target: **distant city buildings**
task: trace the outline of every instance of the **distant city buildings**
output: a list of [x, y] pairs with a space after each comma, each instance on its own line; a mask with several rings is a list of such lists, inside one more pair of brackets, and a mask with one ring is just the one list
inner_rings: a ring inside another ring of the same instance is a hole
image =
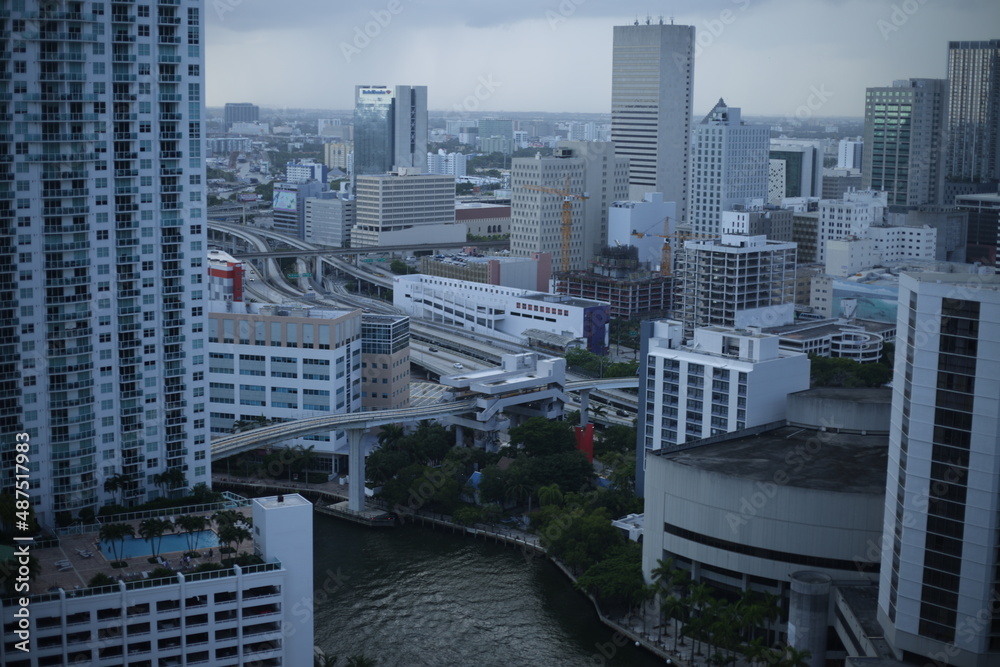
[[952, 204], [956, 196], [962, 194], [997, 193], [1000, 180], [1000, 106], [995, 101], [1000, 95], [1000, 39], [984, 41], [951, 41], [948, 46], [948, 97], [942, 204]]
[[355, 248], [420, 243], [465, 241], [467, 235], [466, 226], [455, 223], [455, 179], [451, 176], [422, 174], [417, 169], [401, 169], [395, 172], [373, 175], [360, 175], [356, 179], [355, 223], [351, 231], [351, 246]]
[[346, 173], [351, 173], [353, 166], [353, 143], [349, 142], [336, 142], [324, 144], [324, 163], [330, 169], [339, 169]]
[[456, 202], [455, 221], [466, 224], [468, 235], [482, 237], [506, 235], [510, 233], [511, 217], [511, 206], [507, 204], [497, 204], [481, 202]]
[[206, 284], [208, 291], [208, 298], [215, 301], [231, 301], [242, 302], [244, 298], [245, 269], [243, 263], [223, 251], [212, 249], [208, 253]]
[[1000, 244], [1000, 195], [992, 193], [960, 195], [955, 197], [955, 205], [959, 210], [968, 212], [967, 244], [966, 261], [977, 262], [987, 266], [997, 266], [997, 249]]
[[305, 203], [307, 199], [320, 196], [325, 190], [324, 183], [317, 181], [307, 181], [305, 182], [275, 182], [273, 188], [272, 212], [274, 230], [288, 234], [303, 240], [305, 236]]
[[770, 128], [766, 125], [747, 124], [741, 119], [741, 109], [727, 106], [721, 98], [708, 115], [693, 127], [690, 190], [689, 223], [694, 232], [701, 235], [715, 235], [720, 233], [723, 212], [733, 210], [736, 205], [764, 204], [768, 195]]
[[552, 270], [552, 259], [548, 253], [539, 253], [531, 257], [494, 256], [461, 253], [457, 254], [422, 256], [419, 267], [421, 274], [472, 282], [544, 292], [548, 291]]
[[227, 130], [231, 130], [234, 123], [254, 123], [259, 121], [259, 107], [250, 103], [226, 103], [224, 107], [224, 122]]
[[664, 200], [676, 202], [678, 219], [687, 223], [688, 210], [691, 127], [695, 47], [695, 27], [658, 23], [641, 25], [636, 21], [635, 25], [615, 26], [613, 35], [611, 140], [618, 156], [629, 160], [629, 193], [619, 199], [641, 200], [647, 192], [663, 193]]
[[939, 171], [944, 114], [947, 95], [947, 81], [936, 79], [910, 79], [895, 81], [891, 87], [868, 88], [866, 93], [864, 143], [866, 147], [862, 172], [862, 189], [886, 192], [888, 206], [911, 206], [937, 203], [941, 180]]
[[884, 222], [887, 205], [887, 193], [865, 190], [845, 193], [842, 199], [821, 200], [819, 204], [819, 224], [816, 245], [816, 261], [826, 264], [826, 241], [832, 239], [840, 239], [848, 237], [863, 237], [869, 228]]
[[838, 152], [837, 169], [861, 169], [863, 162], [864, 142], [859, 140], [842, 139], [838, 145]]
[[430, 174], [447, 175], [458, 177], [466, 176], [467, 170], [468, 155], [456, 152], [448, 153], [443, 149], [439, 149], [438, 153], [427, 153], [427, 169], [426, 173]]
[[538, 252], [550, 253], [557, 271], [563, 268], [563, 233], [562, 211], [565, 197], [533, 189], [525, 186], [539, 187], [559, 192], [568, 190], [572, 211], [572, 224], [568, 249], [567, 268], [574, 271], [585, 270], [607, 240], [609, 208], [614, 201], [626, 199], [628, 190], [628, 161], [616, 155], [614, 144], [595, 142], [560, 142], [554, 157], [516, 158], [512, 160], [511, 177], [512, 198], [511, 205], [511, 253], [525, 257]]
[[996, 664], [1000, 648], [1000, 626], [988, 620], [1000, 588], [996, 520], [1000, 512], [1000, 473], [995, 465], [1000, 421], [1000, 393], [996, 390], [1000, 366], [1000, 277], [993, 275], [928, 274], [900, 277], [898, 330], [885, 501], [878, 600], [878, 620], [896, 657], [912, 656], [920, 662], [946, 655], [948, 664], [964, 667], [985, 667]]
[[297, 161], [287, 162], [285, 170], [286, 182], [291, 183], [304, 183], [310, 181], [317, 181], [322, 184], [326, 184], [327, 178], [328, 168], [326, 164], [315, 162], [311, 160], [295, 160]]

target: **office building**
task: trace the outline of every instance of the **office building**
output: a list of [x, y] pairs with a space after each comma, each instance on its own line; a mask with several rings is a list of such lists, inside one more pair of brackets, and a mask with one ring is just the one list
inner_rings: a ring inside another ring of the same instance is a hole
[[767, 125], [746, 124], [741, 118], [741, 109], [727, 106], [721, 98], [710, 113], [693, 129], [688, 222], [695, 233], [701, 235], [715, 235], [720, 233], [722, 212], [733, 210], [735, 206], [766, 202], [768, 193], [770, 129]]
[[[362, 311], [338, 311], [316, 308], [253, 303], [226, 303], [212, 301], [208, 322], [209, 390], [211, 431], [216, 434], [232, 434], [234, 424], [251, 422], [260, 417], [282, 421], [361, 411]], [[329, 473], [346, 471], [348, 444], [344, 431], [332, 431], [328, 433], [288, 439], [287, 445], [315, 446], [316, 457], [311, 467]]]
[[370, 314], [366, 313], [362, 315], [361, 355], [361, 404], [363, 410], [374, 410], [397, 409], [409, 407], [410, 393], [410, 345], [409, 316]]
[[311, 197], [305, 200], [304, 240], [315, 244], [334, 247], [347, 247], [350, 241], [350, 235], [355, 219], [355, 200], [345, 196], [339, 196], [335, 193], [323, 193], [331, 196]]
[[[615, 154], [614, 144], [595, 142], [560, 142], [553, 157], [516, 158], [512, 160], [511, 179], [511, 253], [526, 257], [539, 252], [551, 253], [555, 269], [584, 270], [606, 242], [608, 231], [608, 211], [613, 202], [628, 198], [628, 160]], [[563, 263], [563, 196], [531, 189], [525, 186], [540, 187], [570, 194], [572, 217], [567, 262]]]
[[820, 197], [822, 190], [824, 152], [820, 142], [814, 141], [779, 139], [770, 139], [769, 159], [771, 171], [769, 175], [767, 203], [779, 205], [782, 199], [802, 197]]
[[[507, 150], [500, 152], [510, 153], [513, 146], [514, 136], [514, 124], [513, 120], [507, 119], [480, 119], [477, 124], [478, 128], [478, 137], [481, 142], [486, 139], [497, 138], [506, 141]], [[483, 148], [482, 150], [487, 153], [492, 152]]]
[[997, 535], [997, 518], [1000, 514], [1000, 475], [996, 463], [1000, 432], [1000, 277], [993, 275], [926, 274], [901, 276], [899, 284], [898, 342], [896, 353], [877, 618], [896, 657], [921, 663], [939, 658], [956, 667], [987, 667], [1000, 662], [1000, 620], [993, 611], [1000, 591], [1000, 552]]
[[286, 163], [285, 174], [285, 180], [289, 183], [302, 183], [310, 181], [317, 181], [322, 184], [327, 183], [327, 178], [328, 168], [326, 164], [316, 162], [312, 160], [297, 160]]
[[940, 185], [941, 145], [948, 82], [938, 79], [910, 79], [895, 81], [891, 87], [868, 88], [866, 92], [864, 138], [865, 149], [862, 173], [862, 189], [886, 192], [888, 205], [911, 206], [937, 203]]
[[249, 153], [252, 148], [252, 139], [245, 137], [216, 137], [206, 139], [206, 156], [209, 157], [217, 156], [222, 157], [228, 157], [233, 153]]
[[360, 85], [355, 87], [356, 101], [354, 113], [354, 176], [383, 174], [398, 168], [415, 168], [426, 171], [427, 139], [427, 86], [397, 86], [393, 89], [383, 86], [366, 86]]
[[628, 159], [630, 191], [620, 199], [641, 200], [646, 193], [658, 192], [677, 205], [677, 217], [683, 222], [687, 221], [688, 210], [691, 121], [693, 94], [695, 31], [693, 26], [650, 24], [640, 25], [638, 21], [634, 25], [614, 26], [612, 74], [612, 118], [611, 137], [617, 156]]
[[737, 213], [727, 220], [728, 226], [719, 239], [686, 241], [681, 252], [677, 253], [674, 276], [679, 282], [679, 304], [675, 304], [677, 319], [681, 319], [688, 331], [698, 327], [715, 326], [742, 328], [750, 326], [777, 326], [792, 322], [794, 314], [796, 245], [792, 242], [771, 241], [765, 236], [747, 234], [751, 221], [749, 213]]
[[859, 140], [842, 139], [838, 145], [838, 154], [837, 169], [861, 169], [863, 162], [864, 142]]
[[1000, 194], [987, 193], [955, 196], [955, 205], [961, 211], [968, 213], [966, 261], [972, 263], [977, 262], [986, 266], [997, 266], [997, 249], [1000, 244]]
[[607, 349], [610, 314], [607, 303], [517, 288], [466, 282], [459, 280], [414, 274], [393, 277], [393, 304], [409, 316], [457, 326], [474, 333], [481, 333], [521, 343], [538, 339], [565, 339], [565, 345], [583, 346], [589, 351], [602, 355]]
[[272, 214], [274, 230], [280, 232], [288, 234], [300, 239], [305, 239], [305, 201], [310, 198], [319, 197], [326, 187], [321, 181], [308, 181], [306, 182], [275, 182], [273, 188]]
[[810, 388], [810, 363], [806, 354], [779, 350], [779, 337], [754, 330], [741, 330], [724, 327], [698, 327], [686, 344], [682, 339], [684, 324], [674, 320], [643, 321], [640, 384], [646, 391], [640, 396], [638, 460], [643, 460], [647, 452], [673, 448], [685, 443], [784, 419], [787, 394]]
[[[37, 3], [6, 5], [1, 20], [8, 39], [11, 24], [32, 25], [35, 37], [21, 41], [0, 60], [6, 93], [0, 97], [0, 114], [7, 121], [17, 109], [18, 124], [4, 124], [6, 154], [0, 166], [3, 260], [0, 264], [0, 388], [3, 424], [9, 433], [30, 433], [31, 495], [38, 521], [47, 528], [68, 524], [113, 500], [102, 483], [116, 473], [128, 480], [123, 503], [132, 506], [161, 495], [148, 477], [173, 469], [184, 471], [188, 486], [210, 482], [204, 388], [205, 265], [204, 64], [198, 38], [203, 35], [203, 2], [188, 1], [171, 5], [147, 2], [95, 5]], [[0, 471], [0, 491], [13, 494], [15, 470], [13, 464]], [[159, 17], [156, 31], [143, 30], [136, 19], [140, 14]], [[0, 457], [12, 461], [15, 437], [0, 442]]]
[[254, 123], [259, 121], [259, 107], [250, 103], [226, 103], [224, 107], [224, 121], [227, 131], [231, 129], [234, 123]]
[[938, 259], [938, 240], [939, 230], [929, 225], [916, 226], [902, 225], [874, 225], [865, 230], [862, 235], [827, 240], [825, 270], [828, 275], [845, 277], [876, 267], [914, 260], [928, 261]]
[[[313, 504], [298, 494], [254, 498], [250, 510], [235, 509], [252, 521], [253, 540], [242, 542], [242, 549], [259, 558], [259, 562], [204, 571], [187, 570], [166, 578], [147, 578], [154, 567], [143, 558], [129, 559], [129, 565], [142, 561], [142, 572], [115, 571], [100, 553], [88, 557], [68, 556], [60, 546], [34, 546], [31, 555], [44, 565], [31, 590], [48, 591], [30, 596], [30, 652], [16, 650], [16, 599], [0, 600], [3, 634], [0, 646], [0, 662], [7, 667], [43, 667], [51, 665], [159, 665], [208, 664], [220, 667], [287, 666], [312, 664], [314, 635], [312, 615], [296, 613], [305, 600], [313, 600]], [[64, 545], [92, 549], [99, 533], [94, 532], [62, 537]], [[103, 586], [80, 586], [97, 574], [123, 579]], [[148, 555], [149, 543], [134, 537], [121, 546]], [[176, 565], [183, 556], [183, 551], [173, 550], [163, 556]], [[190, 514], [205, 518], [211, 526], [210, 511]], [[125, 519], [135, 530], [139, 521]], [[201, 560], [214, 560], [204, 552]]]
[[459, 242], [466, 240], [466, 226], [455, 222], [455, 181], [453, 176], [421, 174], [416, 170], [403, 169], [392, 173], [358, 176], [356, 182], [355, 223], [351, 231], [351, 247], [376, 247], [386, 245], [403, 245], [408, 243]]
[[642, 267], [650, 271], [658, 272], [662, 269], [664, 246], [677, 231], [676, 204], [672, 202], [665, 202], [661, 193], [647, 193], [641, 201], [613, 201], [609, 213], [608, 237], [605, 244], [612, 247], [633, 246], [637, 248], [638, 261]]
[[944, 170], [944, 180], [941, 204], [953, 204], [955, 196], [963, 194], [997, 193], [1000, 180], [1000, 106], [996, 102], [1000, 92], [1000, 38], [986, 41], [953, 41], [948, 44], [948, 97]]
[[869, 228], [884, 223], [887, 206], [887, 196], [886, 192], [868, 191], [852, 191], [844, 194], [843, 199], [821, 200], [819, 204], [819, 223], [816, 244], [816, 262], [826, 264], [826, 240], [839, 239], [864, 236]]

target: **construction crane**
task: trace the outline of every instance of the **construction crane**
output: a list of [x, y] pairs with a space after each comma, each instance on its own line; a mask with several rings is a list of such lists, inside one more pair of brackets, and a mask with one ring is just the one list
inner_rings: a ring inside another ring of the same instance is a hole
[[570, 271], [570, 246], [572, 230], [572, 203], [574, 199], [583, 200], [590, 199], [587, 194], [576, 194], [569, 191], [569, 177], [567, 176], [564, 190], [559, 190], [528, 184], [523, 188], [563, 197], [561, 230], [562, 236], [561, 259], [561, 269], [564, 273]]
[[646, 236], [651, 236], [664, 239], [664, 243], [661, 252], [661, 263], [660, 272], [661, 276], [667, 276], [671, 275], [672, 269], [672, 256], [671, 239], [685, 241], [690, 240], [709, 239], [718, 238], [718, 235], [697, 235], [687, 232], [678, 232], [671, 234], [656, 234], [633, 231], [631, 235], [640, 239]]

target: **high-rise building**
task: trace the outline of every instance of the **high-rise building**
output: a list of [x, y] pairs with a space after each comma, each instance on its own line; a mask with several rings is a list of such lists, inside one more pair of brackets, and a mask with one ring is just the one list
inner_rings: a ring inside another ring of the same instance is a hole
[[480, 139], [492, 137], [501, 137], [505, 138], [509, 141], [513, 141], [514, 137], [514, 129], [513, 120], [509, 119], [502, 119], [489, 118], [478, 120], [478, 135]]
[[448, 153], [443, 149], [439, 149], [438, 153], [428, 153], [427, 158], [427, 174], [451, 175], [456, 177], [465, 176], [467, 173], [467, 164], [468, 156], [464, 154], [455, 152]]
[[353, 151], [353, 143], [349, 142], [333, 142], [324, 144], [324, 162], [329, 169], [339, 169], [345, 172], [349, 172], [349, 157]]
[[226, 103], [224, 109], [224, 121], [226, 129], [229, 130], [234, 123], [251, 123], [259, 121], [259, 107], [251, 103]]
[[910, 79], [894, 81], [891, 87], [868, 88], [866, 94], [864, 137], [865, 150], [863, 158], [862, 188], [887, 192], [888, 205], [911, 206], [937, 203], [940, 184], [940, 157], [947, 81], [939, 79]]
[[551, 253], [556, 270], [563, 269], [562, 216], [564, 197], [526, 188], [530, 185], [571, 193], [572, 223], [569, 246], [568, 270], [581, 270], [586, 268], [606, 242], [608, 230], [608, 211], [613, 202], [627, 198], [628, 188], [628, 160], [616, 155], [614, 144], [598, 142], [560, 142], [553, 157], [518, 158], [512, 159], [511, 247], [512, 255], [527, 256], [541, 252]]
[[386, 174], [359, 176], [356, 184], [355, 222], [351, 232], [351, 247], [372, 247], [410, 243], [459, 242], [466, 240], [466, 226], [455, 223], [455, 178], [451, 176], [414, 173], [406, 169]]
[[383, 86], [371, 86], [359, 85], [356, 89], [356, 103], [354, 113], [354, 177], [363, 175], [384, 174], [396, 168], [411, 168], [426, 169], [427, 140], [427, 86], [397, 86], [393, 89]]
[[750, 326], [778, 326], [792, 323], [794, 315], [796, 245], [792, 242], [769, 241], [767, 236], [747, 234], [756, 220], [751, 212], [729, 212], [721, 239], [686, 241], [683, 250], [677, 253], [675, 277], [680, 283], [680, 303], [677, 313], [688, 331], [698, 327], [715, 326], [742, 328]]
[[325, 184], [327, 180], [328, 166], [323, 163], [318, 163], [310, 159], [311, 160], [297, 160], [286, 163], [285, 172], [286, 181], [290, 183], [301, 183], [313, 180]]
[[611, 138], [618, 156], [629, 159], [630, 193], [621, 199], [640, 200], [649, 192], [661, 192], [665, 200], [677, 203], [679, 220], [687, 221], [693, 80], [694, 71], [695, 30], [693, 26], [655, 24], [635, 25], [613, 27], [612, 118]]
[[770, 126], [747, 124], [741, 120], [741, 109], [727, 106], [721, 98], [712, 110], [693, 130], [688, 220], [695, 233], [702, 235], [720, 234], [722, 212], [733, 210], [737, 205], [764, 204], [768, 195]]
[[949, 41], [948, 60], [948, 101], [946, 127], [944, 170], [944, 183], [941, 203], [950, 205], [958, 194], [996, 193], [1000, 179], [1000, 106], [996, 101], [1000, 93], [1000, 38], [986, 41]]
[[355, 201], [346, 196], [339, 196], [335, 193], [326, 193], [320, 197], [310, 197], [305, 200], [305, 224], [304, 240], [308, 242], [326, 246], [341, 247], [346, 247], [350, 240], [350, 234], [355, 218]]
[[878, 619], [896, 656], [918, 662], [939, 661], [958, 667], [985, 667], [1000, 663], [1000, 619], [994, 610], [1000, 591], [1000, 545], [997, 534], [997, 518], [1000, 514], [1000, 475], [996, 463], [1000, 437], [1000, 392], [996, 386], [1000, 372], [1000, 275], [919, 274], [900, 277], [896, 353], [878, 609]]
[[[5, 134], [0, 163], [0, 217], [3, 221], [0, 256], [0, 388], [3, 424], [12, 433], [25, 432], [31, 436], [31, 493], [39, 521], [49, 528], [91, 515], [112, 498], [103, 482], [122, 480], [124, 505], [134, 505], [160, 495], [148, 477], [172, 469], [184, 471], [188, 486], [210, 482], [204, 389], [205, 291], [204, 124], [203, 1], [96, 4], [31, 2], [8, 5], [0, 16], [0, 33], [35, 25], [33, 36], [22, 41], [0, 61], [6, 92], [0, 98], [0, 120], [18, 110], [18, 124], [0, 123]], [[14, 465], [0, 470], [0, 491], [14, 493]], [[15, 438], [0, 442], [0, 458], [11, 460]]]

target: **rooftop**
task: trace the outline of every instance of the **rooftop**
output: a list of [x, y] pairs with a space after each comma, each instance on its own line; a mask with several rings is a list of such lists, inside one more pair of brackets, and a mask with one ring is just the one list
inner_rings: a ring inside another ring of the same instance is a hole
[[701, 442], [656, 452], [660, 456], [675, 463], [725, 475], [772, 484], [777, 477], [787, 477], [787, 485], [818, 490], [876, 495], [884, 494], [887, 467], [888, 439], [885, 435], [865, 435], [816, 431], [790, 426], [781, 426], [752, 435], [728, 434], [728, 439], [707, 439]]

